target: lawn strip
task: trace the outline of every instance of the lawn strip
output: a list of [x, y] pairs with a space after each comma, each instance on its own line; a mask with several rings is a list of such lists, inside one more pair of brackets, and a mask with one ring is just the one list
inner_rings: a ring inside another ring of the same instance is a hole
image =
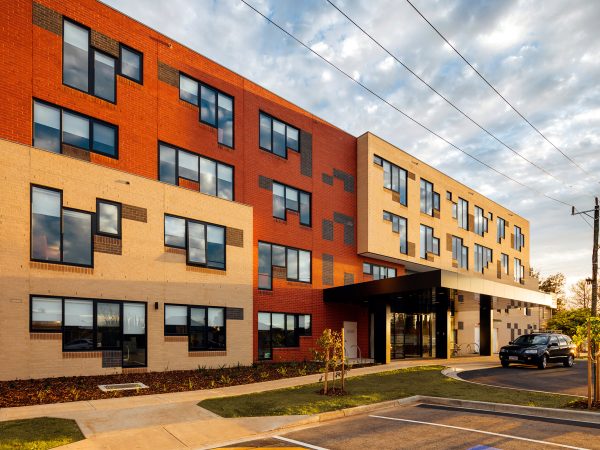
[[0, 450], [16, 449], [37, 450], [44, 450], [64, 445], [84, 439], [84, 437], [74, 420], [43, 417], [33, 419], [17, 420], [0, 422]]

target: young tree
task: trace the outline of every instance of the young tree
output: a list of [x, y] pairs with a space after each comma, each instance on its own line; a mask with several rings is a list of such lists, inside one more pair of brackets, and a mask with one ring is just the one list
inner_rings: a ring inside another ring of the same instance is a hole
[[558, 330], [567, 335], [572, 337], [577, 334], [577, 328], [586, 324], [588, 319], [590, 316], [590, 310], [585, 308], [575, 309], [558, 311], [553, 317], [548, 320], [547, 324], [547, 328], [553, 330]]
[[565, 310], [566, 306], [566, 300], [564, 286], [565, 288], [565, 275], [561, 273], [556, 273], [544, 278], [539, 278], [539, 290], [546, 293], [553, 294], [556, 296], [557, 304], [557, 311]]
[[581, 279], [574, 283], [571, 287], [571, 303], [577, 308], [591, 308], [592, 288], [591, 284], [587, 283], [586, 279]]

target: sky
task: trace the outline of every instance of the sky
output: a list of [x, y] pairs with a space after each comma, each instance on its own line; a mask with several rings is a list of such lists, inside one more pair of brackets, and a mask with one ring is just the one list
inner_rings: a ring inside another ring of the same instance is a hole
[[[600, 23], [600, 1], [567, 0], [527, 1], [439, 0], [410, 0], [488, 81], [575, 164], [544, 140], [468, 67], [405, 0], [330, 0], [407, 66], [492, 134], [536, 165], [528, 163], [481, 130], [426, 87], [325, 0], [250, 0], [246, 1], [374, 92], [473, 156], [533, 189], [528, 189], [492, 171], [420, 127], [340, 73], [286, 35], [239, 0], [103, 0], [111, 6], [356, 136], [370, 131], [531, 221], [531, 265], [545, 275], [561, 272], [567, 276], [567, 285], [591, 275], [592, 220], [571, 216], [571, 204], [579, 210], [593, 209], [595, 195], [600, 195], [600, 41], [597, 30]], [[566, 205], [549, 199], [540, 193], [561, 200]]]

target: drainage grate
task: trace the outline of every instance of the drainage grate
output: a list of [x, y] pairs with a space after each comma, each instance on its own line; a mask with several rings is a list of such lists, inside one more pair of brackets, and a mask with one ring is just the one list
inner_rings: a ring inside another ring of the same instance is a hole
[[149, 387], [140, 382], [136, 382], [134, 383], [113, 384], [105, 385], [98, 385], [99, 389], [105, 392], [114, 391], [131, 390], [148, 388]]

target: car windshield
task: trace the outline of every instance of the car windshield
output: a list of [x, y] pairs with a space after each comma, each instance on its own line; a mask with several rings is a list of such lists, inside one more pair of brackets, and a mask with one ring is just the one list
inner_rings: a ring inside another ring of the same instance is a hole
[[517, 338], [514, 342], [514, 344], [519, 345], [543, 345], [547, 344], [548, 340], [548, 336], [542, 335], [524, 335]]

